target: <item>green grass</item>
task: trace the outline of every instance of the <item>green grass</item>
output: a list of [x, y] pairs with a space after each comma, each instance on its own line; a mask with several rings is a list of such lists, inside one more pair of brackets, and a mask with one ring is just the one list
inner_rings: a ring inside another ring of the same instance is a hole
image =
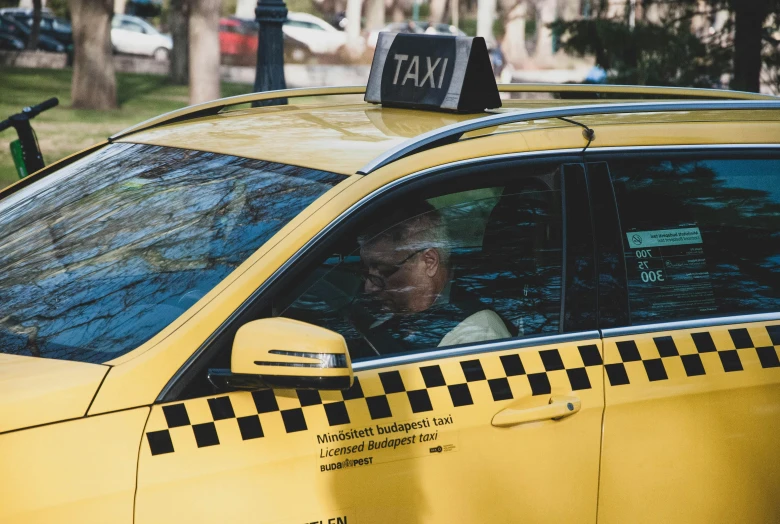
[[[59, 97], [60, 105], [41, 114], [33, 120], [33, 127], [36, 132], [47, 165], [70, 154], [90, 146], [125, 128], [157, 115], [188, 105], [188, 87], [173, 85], [163, 76], [117, 73], [117, 95], [120, 109], [110, 111], [78, 110], [71, 108], [71, 69], [57, 70], [5, 68], [0, 70], [0, 120], [20, 111], [25, 106], [34, 105], [54, 96]], [[17, 136], [12, 128], [0, 133], [0, 188], [18, 180], [8, 145]], [[252, 91], [249, 85], [222, 83], [222, 96], [238, 95]]]

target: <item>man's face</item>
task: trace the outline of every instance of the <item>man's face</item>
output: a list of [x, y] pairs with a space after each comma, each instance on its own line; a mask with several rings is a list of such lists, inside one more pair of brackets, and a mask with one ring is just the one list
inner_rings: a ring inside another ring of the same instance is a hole
[[416, 246], [396, 245], [388, 238], [381, 238], [365, 244], [361, 249], [361, 257], [366, 275], [364, 291], [380, 300], [385, 308], [394, 313], [407, 313], [423, 311], [432, 304], [441, 290], [436, 288], [436, 277], [439, 270], [439, 259], [438, 252], [431, 248], [420, 249]]

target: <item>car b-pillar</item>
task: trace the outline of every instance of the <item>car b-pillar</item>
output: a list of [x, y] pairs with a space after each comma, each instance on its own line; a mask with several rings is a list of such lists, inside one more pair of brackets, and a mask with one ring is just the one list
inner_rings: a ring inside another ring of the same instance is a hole
[[[256, 19], [259, 25], [257, 64], [254, 91], [259, 92], [286, 89], [286, 84], [284, 74], [283, 36], [282, 25], [286, 21], [288, 12], [284, 0], [258, 0], [255, 11]], [[269, 100], [254, 102], [253, 106], [278, 105], [287, 105], [287, 98], [278, 98]]]

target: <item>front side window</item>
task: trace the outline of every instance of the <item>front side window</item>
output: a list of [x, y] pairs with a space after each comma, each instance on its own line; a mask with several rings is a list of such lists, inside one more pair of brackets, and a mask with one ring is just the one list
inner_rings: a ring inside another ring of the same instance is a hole
[[356, 233], [339, 240], [338, 245], [301, 283], [274, 300], [273, 314], [320, 325], [344, 335], [353, 360], [365, 358], [560, 331], [562, 240], [560, 174], [554, 170], [538, 176], [521, 176], [486, 186], [452, 192], [452, 185], [387, 204], [359, 224]]
[[52, 26], [55, 31], [65, 33], [72, 33], [72, 28], [71, 24], [63, 20], [59, 19], [52, 19]]
[[121, 23], [121, 29], [122, 29], [134, 32], [143, 33], [145, 32], [143, 27], [136, 23], [129, 21], [123, 20]]
[[624, 253], [628, 283], [631, 323], [636, 324], [733, 314], [772, 312], [780, 310], [780, 159], [681, 160], [641, 159], [610, 161], [609, 166], [614, 184], [623, 236]]
[[224, 278], [302, 210], [345, 177], [311, 169], [211, 153], [147, 145], [113, 144], [0, 201], [0, 346], [0, 352], [90, 362], [104, 362], [128, 352], [159, 332]]

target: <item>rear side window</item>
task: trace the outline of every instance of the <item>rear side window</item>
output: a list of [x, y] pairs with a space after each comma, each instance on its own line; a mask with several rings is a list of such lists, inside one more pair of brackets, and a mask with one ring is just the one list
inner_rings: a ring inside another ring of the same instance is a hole
[[638, 324], [734, 314], [771, 312], [780, 310], [780, 160], [765, 159], [680, 160], [642, 159], [610, 161], [609, 165], [614, 185], [622, 231], [623, 251], [627, 276], [631, 324]]

